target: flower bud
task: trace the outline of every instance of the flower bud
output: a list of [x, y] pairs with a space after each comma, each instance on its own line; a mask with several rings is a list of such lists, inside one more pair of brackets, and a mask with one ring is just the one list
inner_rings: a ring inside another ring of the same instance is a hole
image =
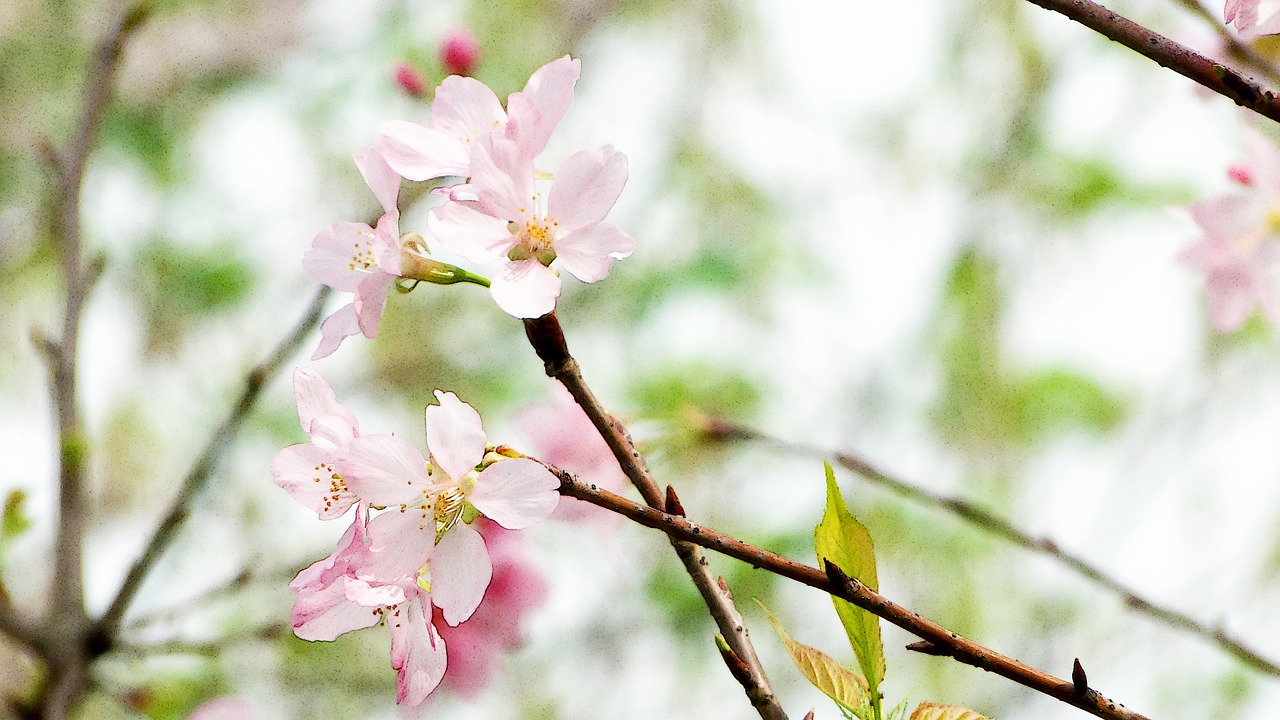
[[426, 91], [425, 82], [420, 72], [406, 61], [402, 61], [395, 67], [394, 74], [395, 82], [409, 95], [416, 98], [424, 97]]
[[468, 30], [464, 28], [459, 28], [450, 32], [441, 43], [439, 49], [439, 60], [445, 72], [449, 74], [467, 76], [471, 74], [479, 60], [480, 46], [475, 36]]
[[1227, 173], [1229, 179], [1234, 182], [1247, 187], [1252, 185], [1253, 181], [1253, 177], [1251, 171], [1246, 167], [1242, 165], [1233, 165], [1228, 168]]

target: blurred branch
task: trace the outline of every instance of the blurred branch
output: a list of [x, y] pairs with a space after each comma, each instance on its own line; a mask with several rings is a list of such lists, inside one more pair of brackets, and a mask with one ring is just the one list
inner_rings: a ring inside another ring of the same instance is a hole
[[1178, 4], [1191, 13], [1204, 20], [1213, 27], [1222, 40], [1228, 56], [1245, 65], [1274, 86], [1280, 86], [1280, 74], [1274, 64], [1229, 29], [1227, 25], [1216, 15], [1210, 11], [1198, 0], [1176, 0]]
[[49, 680], [41, 687], [34, 706], [44, 718], [65, 718], [89, 685], [87, 668], [91, 657], [86, 631], [89, 623], [84, 603], [82, 555], [88, 507], [85, 484], [88, 445], [81, 426], [76, 384], [76, 361], [79, 330], [85, 300], [102, 263], [95, 261], [88, 268], [83, 264], [80, 196], [88, 157], [95, 144], [126, 39], [148, 16], [146, 4], [121, 10], [93, 54], [85, 82], [85, 95], [71, 143], [63, 153], [48, 152], [56, 182], [51, 201], [51, 233], [60, 261], [66, 296], [60, 338], [43, 343], [51, 378], [50, 383], [57, 416], [59, 464], [57, 529], [55, 537], [50, 611], [43, 624], [42, 650], [49, 667]]
[[1125, 18], [1089, 0], [1027, 0], [1034, 4], [1059, 13], [1103, 35], [1231, 100], [1237, 104], [1280, 123], [1280, 100], [1272, 90], [1267, 89], [1251, 78], [1232, 68], [1203, 56], [1188, 48]]
[[[554, 312], [532, 320], [525, 320], [526, 335], [543, 363], [547, 375], [560, 381], [583, 409], [607, 444], [625, 473], [648, 504], [654, 508], [678, 508], [678, 502], [669, 506], [625, 428], [597, 400], [582, 376], [576, 361], [569, 352], [562, 329]], [[775, 695], [747, 633], [746, 627], [725, 586], [715, 579], [696, 545], [672, 537], [670, 541], [698, 590], [732, 653], [723, 656], [729, 663], [731, 656], [739, 662], [728, 665], [731, 671], [743, 686], [749, 700], [764, 720], [786, 720], [786, 715]], [[667, 488], [671, 498], [675, 495]]]
[[970, 502], [947, 496], [888, 475], [855, 454], [827, 451], [770, 437], [751, 428], [719, 418], [703, 419], [701, 428], [706, 438], [720, 441], [743, 440], [766, 444], [784, 450], [833, 459], [836, 464], [874, 483], [910, 500], [946, 511], [1019, 547], [1053, 559], [1073, 572], [1120, 596], [1128, 607], [1213, 644], [1255, 670], [1280, 678], [1280, 666], [1219, 627], [1210, 627], [1181, 612], [1160, 605], [1143, 597], [1130, 587], [1079, 557], [1062, 549], [1052, 539], [1035, 537], [1019, 529], [1006, 520]]
[[179, 492], [142, 554], [130, 569], [121, 587], [105, 613], [96, 625], [95, 632], [105, 647], [109, 647], [117, 638], [123, 616], [136, 595], [145, 577], [176, 536], [177, 531], [190, 514], [193, 499], [207, 484], [222, 453], [239, 430], [264, 387], [278, 373], [285, 363], [298, 349], [306, 337], [318, 324], [331, 291], [323, 286], [315, 295], [303, 316], [288, 335], [265, 360], [248, 373], [239, 398], [226, 418], [209, 439], [200, 455], [187, 475]]
[[1085, 684], [1058, 678], [964, 638], [871, 590], [855, 579], [847, 577], [840, 568], [829, 562], [823, 571], [755, 547], [679, 516], [641, 505], [582, 481], [569, 472], [548, 466], [559, 477], [561, 494], [586, 501], [624, 516], [642, 525], [662, 531], [672, 538], [704, 547], [841, 598], [923, 639], [925, 643], [915, 643], [908, 648], [930, 654], [950, 657], [958, 661], [993, 673], [1101, 718], [1112, 720], [1147, 720], [1144, 716], [1106, 698]]

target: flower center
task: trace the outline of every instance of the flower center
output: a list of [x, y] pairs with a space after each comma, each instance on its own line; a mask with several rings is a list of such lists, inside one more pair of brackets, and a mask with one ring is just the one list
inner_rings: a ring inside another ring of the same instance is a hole
[[379, 266], [373, 250], [373, 241], [375, 237], [372, 233], [361, 231], [358, 235], [369, 240], [363, 242], [357, 241], [353, 246], [353, 252], [348, 265], [349, 269], [355, 271], [366, 271]]
[[540, 194], [534, 194], [531, 198], [531, 206], [535, 209], [531, 212], [525, 208], [519, 208], [521, 220], [509, 222], [508, 229], [517, 239], [517, 244], [508, 254], [508, 259], [514, 262], [534, 258], [544, 265], [550, 265], [556, 258], [554, 243], [557, 237], [559, 223], [552, 217], [538, 215], [536, 209], [540, 204]]
[[465, 504], [465, 496], [461, 489], [455, 487], [436, 494], [433, 499], [432, 508], [436, 523], [436, 542], [438, 543], [443, 536], [451, 527], [457, 523], [462, 516]]
[[334, 467], [328, 463], [323, 462], [313, 467], [314, 476], [313, 481], [318, 484], [328, 483], [328, 491], [323, 497], [325, 511], [332, 510], [332, 505], [340, 500], [341, 496], [349, 492], [342, 475], [338, 473]]

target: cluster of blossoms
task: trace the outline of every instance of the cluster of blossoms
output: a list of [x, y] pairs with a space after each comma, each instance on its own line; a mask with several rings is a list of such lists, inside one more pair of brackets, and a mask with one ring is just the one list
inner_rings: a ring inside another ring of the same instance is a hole
[[[607, 277], [614, 261], [631, 255], [635, 242], [626, 232], [605, 220], [629, 177], [627, 158], [610, 146], [579, 152], [565, 159], [554, 176], [538, 170], [534, 163], [572, 102], [580, 70], [580, 62], [565, 55], [535, 71], [522, 91], [509, 95], [505, 109], [491, 89], [471, 77], [450, 76], [436, 89], [430, 122], [425, 126], [405, 121], [387, 121], [378, 128], [377, 147], [363, 147], [355, 157], [356, 165], [385, 212], [374, 226], [350, 222], [335, 223], [317, 235], [303, 265], [318, 280], [340, 291], [353, 293], [353, 301], [323, 321], [321, 342], [312, 359], [330, 355], [344, 338], [358, 333], [375, 338], [388, 290], [400, 279], [437, 283], [472, 282], [488, 285], [498, 306], [515, 317], [532, 318], [551, 312], [562, 289], [558, 268], [589, 284]], [[431, 238], [466, 261], [480, 265], [499, 264], [491, 281], [428, 256], [426, 239], [415, 233], [401, 235], [397, 202], [401, 181], [444, 180], [434, 193], [446, 199], [431, 211], [426, 227]]]
[[1273, 284], [1274, 267], [1280, 258], [1280, 152], [1272, 142], [1252, 131], [1247, 137], [1250, 158], [1247, 164], [1230, 168], [1229, 176], [1242, 189], [1233, 194], [1200, 202], [1190, 208], [1191, 216], [1204, 232], [1202, 238], [1182, 253], [1179, 259], [1204, 274], [1212, 327], [1220, 331], [1232, 331], [1240, 328], [1257, 307], [1273, 326], [1280, 326], [1280, 318], [1277, 314]]
[[[352, 521], [330, 556], [301, 571], [289, 586], [297, 594], [292, 620], [296, 636], [309, 640], [332, 640], [346, 632], [385, 622], [391, 633], [391, 663], [397, 674], [397, 702], [418, 706], [441, 681], [446, 671], [446, 642], [441, 627], [455, 628], [476, 613], [497, 571], [507, 573], [500, 581], [505, 592], [541, 592], [536, 580], [520, 575], [507, 559], [495, 564], [479, 527], [487, 520], [509, 530], [523, 529], [551, 515], [558, 503], [558, 479], [540, 463], [488, 445], [478, 413], [451, 393], [436, 391], [438, 403], [425, 409], [428, 457], [407, 441], [392, 435], [362, 435], [353, 412], [337, 402], [334, 392], [318, 374], [302, 369], [295, 371], [294, 384], [300, 422], [311, 441], [280, 450], [271, 466], [276, 483], [324, 520], [340, 518], [355, 508]], [[501, 531], [491, 527], [485, 532], [492, 537]]]

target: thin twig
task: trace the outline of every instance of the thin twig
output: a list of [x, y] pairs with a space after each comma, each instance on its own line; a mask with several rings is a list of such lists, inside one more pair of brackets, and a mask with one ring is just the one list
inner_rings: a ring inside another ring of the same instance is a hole
[[[553, 312], [539, 318], [525, 321], [526, 333], [532, 346], [543, 361], [547, 375], [560, 381], [583, 409], [610, 448], [622, 469], [648, 504], [655, 508], [667, 507], [663, 493], [652, 477], [643, 458], [636, 449], [624, 427], [599, 403], [583, 378], [576, 362], [569, 352], [562, 329]], [[775, 695], [747, 633], [746, 627], [727, 590], [714, 577], [696, 545], [673, 539], [672, 545], [705, 602], [724, 639], [736, 657], [750, 673], [750, 682], [742, 682], [746, 695], [764, 720], [786, 720], [786, 715]], [[740, 679], [740, 672], [734, 672], [735, 678]]]
[[56, 598], [43, 625], [41, 645], [50, 668], [49, 680], [41, 689], [35, 704], [47, 719], [66, 717], [88, 685], [87, 668], [91, 653], [86, 646], [88, 619], [84, 603], [82, 553], [88, 510], [86, 491], [87, 444], [82, 430], [77, 395], [76, 358], [83, 307], [96, 272], [83, 264], [80, 195], [88, 158], [96, 140], [111, 92], [125, 41], [148, 15], [144, 5], [125, 10], [124, 6], [94, 52], [86, 77], [85, 95], [75, 132], [66, 151], [51, 158], [56, 182], [52, 197], [51, 234], [60, 258], [65, 299], [60, 339], [47, 344], [53, 399], [56, 410], [59, 455], [58, 516], [54, 545], [52, 597]]
[[793, 561], [677, 516], [644, 506], [580, 480], [569, 472], [551, 467], [559, 479], [562, 494], [586, 501], [624, 516], [638, 523], [661, 531], [674, 538], [710, 549], [841, 598], [925, 640], [928, 646], [915, 648], [983, 669], [1099, 717], [1111, 720], [1147, 720], [1144, 716], [1129, 710], [1086, 686], [1081, 693], [1073, 680], [1065, 680], [1024, 664], [962, 637], [871, 590], [855, 579], [847, 577], [838, 567], [828, 562], [825, 571]]
[[223, 452], [239, 430], [264, 387], [279, 371], [319, 322], [331, 290], [323, 286], [315, 295], [304, 314], [287, 337], [275, 348], [271, 354], [247, 375], [240, 396], [228, 415], [210, 438], [185, 479], [169, 510], [143, 551], [130, 569], [121, 587], [105, 613], [94, 628], [105, 650], [116, 640], [123, 616], [136, 595], [145, 577], [176, 536], [177, 531], [190, 514], [193, 499], [207, 484]]
[[1059, 13], [1103, 35], [1231, 100], [1239, 105], [1280, 123], [1280, 100], [1272, 90], [1265, 88], [1252, 78], [1224, 64], [1205, 57], [1190, 49], [1089, 0], [1027, 0], [1034, 4]]
[[1145, 598], [1129, 586], [1078, 556], [1062, 549], [1052, 539], [1036, 537], [1021, 530], [1008, 521], [968, 501], [947, 496], [887, 474], [853, 453], [832, 452], [771, 437], [752, 428], [719, 418], [703, 420], [701, 430], [708, 439], [753, 441], [788, 451], [829, 458], [842, 467], [909, 500], [944, 510], [1023, 549], [1051, 558], [1078, 575], [1119, 596], [1132, 609], [1210, 643], [1252, 668], [1268, 675], [1280, 677], [1280, 666], [1220, 627], [1211, 627], [1182, 612], [1158, 604]]

